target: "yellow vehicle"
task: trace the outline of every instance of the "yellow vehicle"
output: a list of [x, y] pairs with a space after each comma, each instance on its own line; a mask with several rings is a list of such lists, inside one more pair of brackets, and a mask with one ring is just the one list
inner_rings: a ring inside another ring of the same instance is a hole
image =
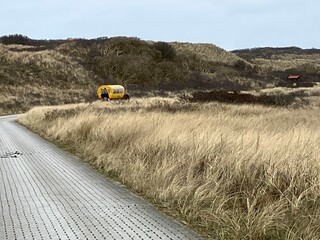
[[102, 99], [103, 100], [107, 99], [108, 100], [115, 100], [122, 99], [127, 100], [129, 99], [129, 95], [126, 93], [125, 88], [121, 85], [102, 85], [98, 88], [97, 93], [98, 99]]

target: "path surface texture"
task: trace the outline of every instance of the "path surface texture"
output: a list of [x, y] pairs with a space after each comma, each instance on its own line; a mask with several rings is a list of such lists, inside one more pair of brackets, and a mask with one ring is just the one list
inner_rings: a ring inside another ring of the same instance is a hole
[[14, 116], [0, 117], [0, 239], [117, 239], [200, 239], [194, 233], [158, 211], [145, 201], [131, 193], [118, 184], [108, 180], [74, 157], [16, 123]]

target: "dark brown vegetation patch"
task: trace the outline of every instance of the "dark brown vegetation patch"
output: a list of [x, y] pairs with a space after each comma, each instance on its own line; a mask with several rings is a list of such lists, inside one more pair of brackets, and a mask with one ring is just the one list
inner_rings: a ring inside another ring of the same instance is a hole
[[248, 93], [244, 93], [223, 91], [207, 91], [209, 92], [201, 91], [197, 91], [192, 94], [192, 96], [183, 96], [182, 99], [192, 102], [206, 102], [215, 101], [228, 103], [249, 104], [260, 104], [267, 105], [282, 106], [286, 106], [294, 102], [295, 96], [291, 94], [286, 94], [280, 95], [282, 94], [272, 95], [261, 95], [259, 96]]

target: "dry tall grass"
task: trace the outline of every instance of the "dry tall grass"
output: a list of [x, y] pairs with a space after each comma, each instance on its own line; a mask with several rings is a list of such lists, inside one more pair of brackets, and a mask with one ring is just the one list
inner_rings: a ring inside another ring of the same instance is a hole
[[99, 103], [51, 107], [34, 108], [25, 115], [19, 118], [19, 121], [46, 137], [72, 147], [75, 152], [86, 160], [110, 175], [115, 176], [135, 191], [163, 206], [203, 234], [213, 239], [319, 239], [320, 235], [320, 134], [319, 123], [320, 113], [318, 109], [290, 109], [243, 105], [239, 106], [215, 103], [201, 104], [182, 103], [174, 99], [140, 99], [125, 104], [109, 103]]
[[91, 96], [95, 97], [96, 84], [92, 79], [94, 76], [70, 56], [66, 56], [54, 50], [38, 50], [34, 47], [30, 46], [16, 45], [6, 45], [0, 44], [0, 115], [5, 114], [21, 113], [27, 111], [33, 106], [59, 104], [74, 102], [88, 101]]
[[291, 69], [300, 69], [304, 70], [308, 72], [308, 68], [312, 68], [312, 72], [317, 70], [319, 72], [320, 65], [319, 62], [305, 59], [296, 59], [292, 60], [288, 59], [269, 59], [257, 58], [259, 59], [255, 59], [254, 63], [259, 66], [265, 70], [282, 71], [288, 70]]
[[318, 54], [299, 54], [301, 55], [293, 54], [282, 54], [284, 55], [275, 56], [269, 59], [265, 58], [258, 58], [254, 59], [253, 63], [261, 67], [266, 70], [283, 71], [290, 69], [294, 69], [295, 68], [304, 70], [308, 73], [309, 69], [307, 68], [312, 68], [312, 71], [316, 71], [316, 69], [319, 73], [320, 63], [319, 59], [320, 55]]
[[[76, 84], [82, 84], [88, 87], [92, 85], [89, 81], [93, 76], [80, 64], [72, 58], [70, 56], [64, 55], [55, 50], [30, 51], [35, 47], [19, 45], [6, 45], [0, 44], [0, 63], [4, 63], [0, 67], [0, 76], [10, 79], [14, 76], [18, 78], [13, 81], [18, 83], [15, 85], [21, 84], [26, 82], [30, 84], [37, 83], [45, 84], [53, 86], [58, 84], [70, 87]], [[7, 66], [14, 66], [16, 70], [14, 75]], [[69, 80], [67, 83], [65, 75], [68, 76]], [[52, 79], [51, 75], [57, 76]], [[44, 72], [42, 75], [38, 72]], [[29, 48], [29, 51], [25, 50]], [[51, 73], [49, 74], [43, 74], [45, 73]]]
[[60, 89], [50, 86], [41, 86], [34, 84], [28, 84], [16, 86], [9, 86], [0, 84], [0, 115], [11, 114], [23, 113], [35, 106], [48, 105], [69, 103], [76, 102], [84, 102], [91, 98], [95, 96], [90, 89], [84, 90], [77, 86], [73, 89]]

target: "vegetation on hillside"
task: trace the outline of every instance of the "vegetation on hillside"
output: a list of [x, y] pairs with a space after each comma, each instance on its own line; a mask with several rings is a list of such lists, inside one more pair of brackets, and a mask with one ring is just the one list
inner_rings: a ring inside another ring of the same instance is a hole
[[302, 75], [304, 82], [320, 82], [320, 49], [303, 49], [295, 47], [289, 47], [285, 48], [259, 48], [236, 50], [231, 52], [236, 54], [240, 57], [253, 64], [260, 67], [268, 78], [272, 77], [277, 80], [278, 84], [286, 85], [285, 79], [289, 74]]
[[320, 131], [318, 127], [319, 111], [319, 100], [316, 108], [274, 108], [255, 105], [230, 105], [218, 103], [194, 103], [182, 102], [176, 99], [154, 99], [134, 99], [130, 103], [122, 104], [108, 102], [52, 107], [35, 108], [19, 118], [20, 122], [44, 136], [65, 146], [105, 173], [121, 181], [138, 193], [165, 208], [166, 211], [182, 220], [210, 239], [249, 239], [256, 240], [279, 239], [318, 239], [320, 232], [319, 228], [320, 214], [320, 153]]
[[303, 49], [296, 47], [280, 47], [276, 48], [272, 47], [263, 47], [265, 48], [260, 48], [242, 49], [231, 51], [236, 54], [240, 57], [249, 61], [255, 58], [264, 58], [269, 59], [275, 56], [283, 55], [287, 54], [288, 56], [289, 54], [296, 55], [315, 55], [320, 54], [320, 49]]
[[286, 80], [288, 74], [301, 74], [309, 82], [316, 82], [320, 73], [319, 51], [315, 50], [288, 51], [282, 50], [277, 54], [269, 54], [278, 51], [273, 49], [228, 52], [212, 44], [171, 43], [146, 41], [136, 38], [120, 37], [91, 39], [43, 40], [36, 40], [20, 35], [0, 36], [0, 95], [0, 114], [19, 112], [24, 112], [32, 106], [84, 101], [89, 101], [95, 98], [95, 91], [100, 84], [113, 83], [122, 84], [131, 91], [169, 90], [194, 89], [203, 89], [233, 91], [260, 89], [267, 87], [282, 86], [290, 85]]
[[246, 68], [250, 68], [254, 74], [252, 66], [234, 55], [212, 45], [157, 42], [149, 42], [134, 38], [121, 37], [109, 38], [101, 38], [89, 40], [83, 39], [53, 40], [34, 40], [22, 35], [11, 35], [0, 37], [0, 92], [2, 96], [1, 100], [0, 114], [23, 112], [33, 106], [59, 104], [91, 100], [95, 98], [96, 89], [100, 84], [113, 83], [123, 84], [130, 90], [146, 91], [152, 89], [159, 90], [176, 90], [188, 88], [244, 89], [252, 88], [256, 81], [247, 79]]
[[33, 46], [15, 45], [0, 45], [0, 114], [8, 113], [6, 114], [23, 112], [29, 109], [33, 106], [59, 104], [83, 101], [88, 101], [91, 97], [97, 85], [91, 80], [94, 75], [86, 70], [82, 65], [72, 60], [72, 58], [61, 54], [53, 50], [49, 50], [33, 51]]

